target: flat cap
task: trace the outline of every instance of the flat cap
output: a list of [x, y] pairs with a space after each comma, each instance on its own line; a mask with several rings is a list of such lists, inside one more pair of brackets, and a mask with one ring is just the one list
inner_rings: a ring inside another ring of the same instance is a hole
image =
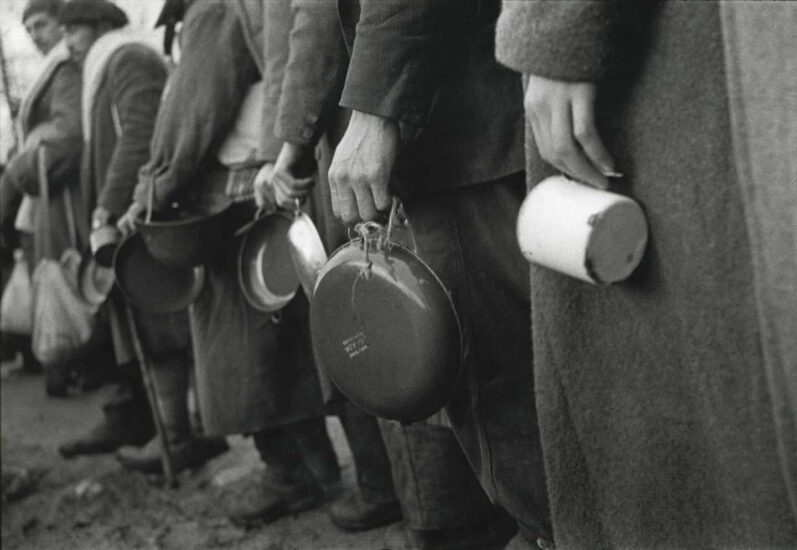
[[62, 8], [59, 17], [60, 23], [64, 25], [73, 24], [96, 24], [104, 22], [110, 23], [115, 28], [119, 28], [125, 26], [129, 21], [127, 16], [123, 10], [113, 3], [107, 0], [72, 0], [65, 3]]
[[62, 0], [29, 0], [26, 5], [23, 12], [22, 19], [23, 23], [30, 17], [35, 14], [43, 12], [49, 14], [54, 17], [58, 17], [63, 4]]

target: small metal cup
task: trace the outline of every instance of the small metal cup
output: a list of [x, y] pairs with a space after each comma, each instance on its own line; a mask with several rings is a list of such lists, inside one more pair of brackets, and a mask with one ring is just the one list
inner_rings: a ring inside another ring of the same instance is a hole
[[112, 267], [114, 254], [121, 237], [120, 231], [114, 225], [104, 225], [92, 231], [89, 238], [91, 251], [98, 265], [108, 268]]

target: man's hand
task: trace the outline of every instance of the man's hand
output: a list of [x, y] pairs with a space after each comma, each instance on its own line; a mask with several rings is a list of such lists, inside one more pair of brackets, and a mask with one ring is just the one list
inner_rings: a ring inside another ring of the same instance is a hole
[[329, 172], [330, 187], [333, 210], [337, 218], [348, 225], [364, 220], [374, 220], [380, 211], [388, 210], [391, 205], [391, 197], [387, 189], [399, 147], [399, 130], [396, 121], [377, 116], [354, 111], [344, 136], [337, 148]]
[[135, 220], [139, 218], [140, 214], [145, 210], [144, 206], [134, 201], [129, 207], [126, 213], [121, 217], [117, 223], [118, 229], [125, 235], [133, 232], [136, 228]]
[[613, 160], [603, 144], [595, 126], [594, 109], [596, 85], [586, 82], [566, 82], [530, 75], [524, 101], [526, 116], [531, 125], [536, 143], [542, 158], [566, 174], [578, 180], [603, 189], [608, 187], [608, 177], [616, 176]]
[[312, 189], [315, 182], [311, 175], [314, 170], [315, 159], [313, 153], [313, 148], [301, 146], [286, 142], [282, 147], [271, 174], [270, 182], [278, 205], [284, 207], [293, 207], [295, 201], [303, 199]]
[[92, 216], [92, 229], [97, 229], [104, 226], [110, 224], [111, 214], [105, 207], [99, 206], [94, 209]]
[[254, 196], [257, 207], [261, 208], [274, 202], [273, 192], [270, 188], [270, 183], [271, 175], [274, 169], [274, 163], [269, 162], [263, 165], [255, 177], [254, 184]]

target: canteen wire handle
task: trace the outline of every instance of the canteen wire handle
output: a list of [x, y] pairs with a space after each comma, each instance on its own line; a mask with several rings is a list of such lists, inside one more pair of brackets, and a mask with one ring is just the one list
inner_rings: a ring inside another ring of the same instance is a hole
[[155, 177], [154, 173], [150, 176], [149, 185], [147, 200], [147, 209], [145, 221], [147, 224], [151, 223], [152, 216], [153, 212], [154, 201], [155, 187]]

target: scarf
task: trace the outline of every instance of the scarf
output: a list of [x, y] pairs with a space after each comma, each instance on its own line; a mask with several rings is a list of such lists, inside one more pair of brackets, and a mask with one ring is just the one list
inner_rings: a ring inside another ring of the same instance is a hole
[[111, 57], [123, 46], [129, 44], [146, 44], [141, 40], [131, 34], [125, 28], [111, 31], [101, 36], [91, 47], [85, 60], [83, 69], [82, 108], [82, 127], [84, 142], [89, 143], [91, 136], [91, 124], [93, 105], [98, 91], [104, 79], [106, 67]]
[[61, 64], [69, 60], [69, 52], [62, 40], [44, 57], [44, 68], [27, 92], [21, 103], [18, 121], [19, 142], [23, 144], [31, 129], [31, 118], [34, 106], [41, 95], [48, 87], [54, 74]]

